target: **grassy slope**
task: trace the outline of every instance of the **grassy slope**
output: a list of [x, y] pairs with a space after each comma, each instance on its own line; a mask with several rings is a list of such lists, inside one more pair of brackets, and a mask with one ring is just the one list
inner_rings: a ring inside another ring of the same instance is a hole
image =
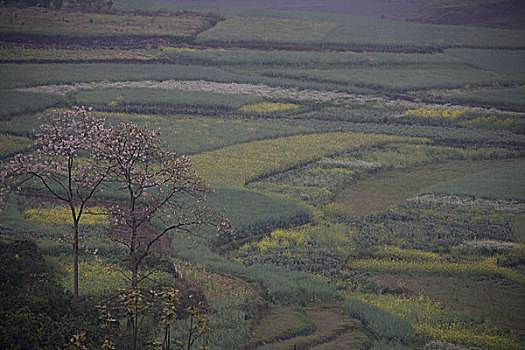
[[[501, 45], [508, 45], [521, 40], [519, 32], [477, 31], [466, 28], [454, 29], [446, 27], [402, 25], [370, 21], [364, 22], [356, 20], [349, 25], [343, 23], [352, 17], [338, 15], [289, 13], [283, 14], [271, 11], [265, 12], [229, 9], [229, 14], [244, 17], [263, 17], [260, 23], [277, 23], [286, 29], [289, 23], [295, 24], [302, 23], [298, 28], [304, 28], [304, 23], [320, 23], [327, 22], [337, 24], [325, 26], [334, 29], [321, 38], [314, 36], [312, 40], [322, 42], [331, 35], [329, 43], [348, 45], [360, 44], [377, 45], [376, 40], [371, 39], [378, 32], [397, 29], [396, 33], [387, 33], [378, 41], [383, 45], [430, 45], [434, 46], [449, 45], [440, 41], [444, 38], [459, 41], [449, 44], [454, 46], [468, 41], [476, 45], [476, 40], [485, 35], [487, 40], [495, 42], [494, 38], [502, 33], [509, 34]], [[333, 295], [333, 290], [325, 283], [310, 275], [289, 272], [284, 268], [275, 268], [264, 265], [257, 265], [246, 267], [236, 264], [210, 252], [207, 243], [203, 242], [200, 248], [187, 248], [187, 241], [175, 239], [174, 249], [181, 257], [197, 263], [201, 263], [208, 268], [238, 275], [260, 283], [274, 294], [273, 300], [277, 302], [303, 302], [316, 297], [327, 298]], [[502, 162], [471, 163], [465, 170], [465, 163], [454, 162], [444, 164], [380, 174], [370, 177], [370, 181], [358, 182], [357, 205], [364, 206], [363, 212], [386, 208], [387, 205], [397, 203], [417, 193], [422, 187], [456, 176], [492, 167], [500, 166]], [[21, 83], [16, 80], [22, 75], [23, 84], [31, 84], [56, 80], [57, 69], [67, 68], [58, 74], [72, 76], [72, 81], [87, 79], [109, 79], [122, 80], [121, 76], [131, 76], [131, 79], [165, 79], [166, 72], [178, 78], [188, 76], [192, 78], [218, 74], [218, 79], [233, 79], [231, 75], [222, 71], [200, 67], [182, 67], [181, 72], [175, 67], [165, 66], [140, 66], [141, 73], [137, 70], [138, 66], [104, 68], [100, 65], [77, 73], [78, 66], [47, 66], [38, 73], [33, 72], [24, 73], [24, 69], [34, 69], [34, 66], [11, 66], [4, 68], [6, 78], [11, 80], [5, 85], [10, 87]], [[300, 206], [253, 193], [227, 190], [216, 198], [212, 198], [213, 203], [222, 206], [226, 204], [237, 224], [248, 226], [254, 222], [266, 222], [283, 214], [294, 213], [305, 209]], [[160, 3], [132, 2], [127, 3], [117, 0], [117, 5], [171, 6], [173, 9], [179, 6]], [[425, 37], [408, 38], [406, 33], [409, 29], [415, 32], [414, 27], [426, 32]], [[238, 165], [232, 158], [224, 162], [223, 173], [228, 173]], [[203, 127], [200, 120], [185, 125], [190, 131], [193, 127], [197, 133]], [[370, 30], [363, 38], [348, 36], [361, 34], [355, 27], [359, 25], [363, 26], [359, 30]], [[243, 124], [228, 123], [233, 128], [242, 128], [249, 127], [250, 120], [246, 120]], [[289, 17], [297, 21], [288, 22], [282, 21], [282, 17]], [[349, 208], [352, 214], [362, 208], [353, 208], [351, 203]], [[291, 33], [289, 40], [293, 40], [299, 33]], [[490, 69], [489, 65], [478, 65], [483, 69]], [[257, 135], [255, 130], [246, 140]], [[268, 133], [278, 135], [275, 130]], [[7, 71], [17, 69], [18, 73]], [[88, 71], [89, 78], [83, 76]], [[191, 71], [186, 75], [186, 69]], [[263, 124], [257, 127], [265, 128]]]
[[394, 288], [404, 289], [414, 294], [421, 293], [437, 300], [443, 301], [444, 305], [459, 311], [467, 311], [475, 317], [481, 319], [490, 318], [496, 325], [525, 331], [525, 300], [515, 297], [525, 292], [525, 286], [507, 281], [481, 280], [472, 280], [464, 278], [452, 277], [401, 275], [382, 275], [376, 274], [374, 278], [379, 281]]
[[515, 166], [502, 168], [471, 175], [445, 182], [430, 187], [424, 191], [440, 194], [466, 196], [477, 196], [492, 199], [501, 199], [525, 201], [525, 165], [519, 163]]
[[[230, 19], [199, 35], [199, 41], [208, 42], [214, 41], [227, 43], [233, 39], [254, 43], [261, 42], [273, 42], [277, 43], [281, 41], [277, 36], [271, 36], [280, 33], [289, 38], [288, 43], [295, 43], [292, 38], [304, 43], [304, 36], [317, 37], [311, 43], [319, 44], [362, 45], [401, 47], [438, 47], [445, 46], [456, 47], [460, 46], [475, 47], [524, 47], [525, 31], [519, 31], [449, 26], [441, 26], [407, 23], [384, 20], [375, 20], [329, 13], [295, 12], [283, 12], [277, 11], [219, 7], [200, 7], [169, 3], [134, 1], [122, 1], [115, 1], [115, 7], [126, 9], [135, 8], [152, 9], [178, 9], [185, 8], [203, 11], [216, 11], [226, 15]], [[336, 28], [324, 36], [320, 34], [318, 24], [326, 23], [324, 29], [328, 27], [328, 23], [335, 24]], [[295, 20], [305, 23], [311, 22], [310, 27], [303, 31], [295, 30], [293, 25]]]
[[413, 168], [389, 171], [379, 173], [349, 186], [342, 192], [338, 196], [337, 201], [342, 204], [347, 214], [354, 216], [364, 216], [390, 207], [403, 202], [407, 199], [416, 195], [423, 189], [432, 185], [455, 178], [489, 169], [509, 166], [513, 162], [505, 161], [488, 161], [476, 162], [454, 161], [452, 162], [434, 164]]
[[16, 8], [0, 11], [0, 33], [17, 33], [47, 35], [74, 36], [121, 36], [126, 35], [190, 37], [211, 26], [204, 18], [189, 15], [171, 16], [167, 15], [159, 16], [132, 15], [126, 14], [85, 13], [78, 11], [69, 11], [29, 7], [24, 9]]

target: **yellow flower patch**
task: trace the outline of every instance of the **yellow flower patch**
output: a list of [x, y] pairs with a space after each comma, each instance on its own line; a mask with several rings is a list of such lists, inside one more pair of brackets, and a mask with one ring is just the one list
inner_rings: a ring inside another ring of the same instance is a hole
[[15, 136], [8, 134], [0, 134], [0, 157], [2, 157], [15, 153], [22, 151], [30, 147], [33, 143], [30, 139], [25, 137]]
[[242, 112], [247, 113], [257, 114], [261, 113], [286, 112], [300, 109], [300, 105], [289, 103], [282, 103], [262, 102], [264, 103], [259, 103], [242, 106], [239, 110]]
[[217, 150], [203, 153], [191, 157], [198, 175], [202, 177], [209, 183], [220, 186], [242, 188], [248, 183], [267, 175], [285, 171], [294, 167], [313, 162], [322, 158], [365, 147], [369, 147], [394, 142], [429, 142], [429, 139], [404, 137], [390, 135], [360, 134], [348, 132], [334, 132], [322, 134], [297, 135], [234, 145]]
[[389, 257], [406, 260], [414, 261], [440, 261], [443, 259], [439, 254], [415, 249], [404, 249], [393, 246], [383, 246], [374, 254], [383, 257]]
[[489, 276], [502, 277], [521, 283], [525, 283], [525, 277], [517, 271], [497, 265], [496, 257], [491, 257], [480, 261], [464, 263], [434, 260], [407, 261], [388, 258], [382, 259], [349, 259], [348, 264], [354, 268], [365, 271], [373, 271], [391, 273], [415, 273], [428, 274], [451, 275]]
[[493, 115], [491, 116], [484, 116], [473, 119], [468, 123], [471, 125], [477, 127], [481, 127], [497, 129], [512, 129], [516, 124], [518, 118], [514, 117], [506, 117], [504, 118]]
[[[116, 268], [114, 266], [107, 264], [97, 263], [79, 262], [79, 289], [82, 294], [87, 295], [100, 294], [104, 292], [115, 291], [121, 288], [125, 288], [129, 283], [125, 276]], [[63, 281], [64, 286], [69, 290], [73, 290], [73, 267], [69, 265], [66, 267], [67, 275]]]
[[164, 46], [160, 48], [162, 49], [161, 50], [165, 52], [192, 52], [196, 53], [205, 52], [221, 52], [226, 50], [222, 48], [216, 49], [200, 49], [185, 47], [172, 47]]
[[[37, 222], [47, 225], [72, 225], [73, 223], [72, 214], [70, 208], [62, 208], [58, 209], [48, 208], [34, 208], [23, 211], [23, 214], [31, 220]], [[104, 208], [100, 207], [91, 207], [82, 214], [80, 222], [81, 225], [109, 225], [110, 221]]]
[[308, 242], [307, 240], [309, 237], [304, 229], [302, 230], [285, 230], [279, 229], [274, 231], [268, 236], [264, 237], [262, 240], [257, 243], [257, 248], [262, 252], [273, 248], [294, 246], [308, 246]]
[[[133, 113], [133, 114], [118, 112], [92, 112], [92, 115], [96, 117], [105, 117], [109, 119], [116, 118], [122, 119], [125, 120], [129, 119], [134, 120], [139, 120], [143, 119], [152, 120], [157, 120], [163, 118], [162, 116], [158, 115], [145, 114]], [[116, 103], [113, 105], [116, 105], [118, 101], [112, 101]]]
[[417, 333], [427, 341], [433, 340], [458, 344], [467, 344], [481, 347], [485, 349], [521, 349], [523, 344], [518, 335], [512, 331], [506, 333], [489, 323], [478, 324], [461, 321], [457, 319], [457, 315], [451, 310], [446, 308], [442, 304], [427, 297], [421, 294], [414, 296], [400, 296], [389, 294], [357, 294], [356, 297], [361, 300], [393, 313], [410, 321]]
[[300, 247], [310, 247], [309, 242], [316, 242], [346, 253], [353, 251], [354, 245], [353, 237], [355, 233], [346, 226], [341, 224], [334, 224], [326, 225], [321, 223], [315, 226], [307, 225], [288, 230], [279, 229], [274, 231], [268, 236], [256, 243], [248, 244], [241, 247], [240, 251], [247, 251], [251, 246], [255, 247], [262, 252], [275, 248]]
[[464, 115], [465, 111], [461, 110], [451, 109], [432, 109], [421, 108], [409, 110], [404, 113], [404, 116], [414, 117], [429, 118], [455, 119], [460, 117]]

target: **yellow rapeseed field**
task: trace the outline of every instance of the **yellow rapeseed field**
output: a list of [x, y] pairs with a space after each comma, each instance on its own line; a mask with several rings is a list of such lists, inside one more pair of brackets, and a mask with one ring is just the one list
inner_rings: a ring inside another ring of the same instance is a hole
[[241, 112], [248, 113], [257, 114], [262, 113], [285, 112], [296, 110], [300, 108], [300, 106], [296, 104], [290, 103], [281, 103], [265, 102], [260, 103], [252, 104], [243, 106], [239, 109]]
[[428, 341], [432, 340], [460, 344], [469, 344], [482, 347], [484, 349], [522, 349], [523, 343], [516, 332], [511, 331], [505, 332], [489, 323], [476, 324], [459, 320], [454, 312], [448, 309], [440, 303], [429, 298], [421, 294], [413, 296], [401, 296], [389, 294], [357, 294], [356, 296], [361, 300], [391, 312], [410, 321], [418, 334]]
[[502, 267], [497, 264], [496, 257], [490, 257], [480, 261], [464, 263], [460, 262], [452, 262], [443, 260], [425, 259], [421, 259], [417, 261], [408, 261], [389, 258], [379, 259], [375, 258], [367, 259], [349, 259], [348, 264], [356, 269], [364, 271], [373, 271], [391, 273], [411, 273], [430, 274], [449, 275], [486, 276], [503, 277], [521, 283], [525, 283], [525, 277], [517, 271], [508, 268]]
[[418, 117], [427, 118], [435, 118], [454, 119], [458, 118], [464, 115], [466, 111], [454, 109], [432, 109], [420, 108], [418, 109], [412, 109], [405, 112], [404, 116]]
[[[65, 208], [35, 208], [26, 210], [22, 213], [31, 220], [47, 225], [69, 225], [73, 224], [71, 212], [69, 208], [63, 207]], [[92, 207], [83, 213], [80, 222], [81, 225], [110, 225], [109, 217], [105, 214], [105, 209], [101, 207]]]
[[10, 154], [16, 153], [24, 150], [31, 146], [33, 142], [29, 138], [25, 137], [17, 136], [6, 134], [0, 134], [0, 157], [4, 157]]
[[348, 132], [334, 132], [321, 134], [298, 135], [234, 145], [217, 150], [203, 153], [191, 157], [198, 175], [208, 182], [215, 186], [242, 188], [248, 183], [264, 176], [283, 171], [305, 164], [316, 161], [322, 158], [354, 150], [363, 147], [369, 147], [394, 142], [429, 142], [429, 139], [394, 136], [390, 135], [360, 134]]

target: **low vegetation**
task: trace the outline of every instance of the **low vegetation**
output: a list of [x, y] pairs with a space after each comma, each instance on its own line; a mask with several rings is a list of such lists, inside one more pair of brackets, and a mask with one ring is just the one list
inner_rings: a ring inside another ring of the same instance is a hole
[[[0, 186], [0, 300], [0, 347], [10, 348], [203, 349], [429, 349], [446, 348], [521, 349], [525, 345], [522, 294], [525, 287], [523, 159], [525, 153], [523, 31], [459, 26], [441, 26], [355, 17], [329, 13], [239, 9], [153, 1], [113, 0], [113, 9], [105, 1], [42, 2], [37, 6], [0, 6], [0, 137], [1, 185], [10, 184], [11, 194]], [[45, 114], [64, 116], [68, 130], [38, 152], [39, 140], [49, 138], [59, 125], [41, 128]], [[164, 193], [165, 179], [180, 179], [169, 198], [178, 201], [168, 210], [150, 208]], [[11, 183], [10, 170], [23, 160], [48, 162], [19, 170], [21, 175], [44, 181]], [[74, 123], [76, 105], [102, 124], [84, 130]], [[62, 147], [74, 147], [66, 160], [50, 159]], [[82, 195], [88, 188], [96, 188], [88, 197]]]

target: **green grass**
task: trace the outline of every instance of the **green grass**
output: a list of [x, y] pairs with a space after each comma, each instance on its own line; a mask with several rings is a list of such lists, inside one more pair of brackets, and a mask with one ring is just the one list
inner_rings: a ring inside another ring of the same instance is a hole
[[28, 149], [33, 145], [33, 141], [27, 138], [19, 136], [15, 136], [7, 134], [0, 134], [0, 159], [6, 158], [17, 153]]
[[[339, 216], [341, 220], [349, 222], [355, 230], [356, 255], [366, 258], [366, 252], [377, 251], [379, 246], [385, 245], [411, 249], [449, 253], [460, 248], [465, 241], [480, 240], [494, 240], [508, 242], [514, 238], [509, 223], [515, 214], [492, 208], [477, 208], [467, 205], [460, 205], [449, 203], [426, 203], [410, 202], [358, 219]], [[466, 275], [482, 277], [506, 277], [521, 283], [525, 280], [518, 270], [505, 269], [497, 266], [496, 262], [482, 259], [477, 255], [469, 255], [466, 250], [453, 257], [445, 257], [427, 259], [417, 258], [413, 261], [404, 257], [389, 256], [365, 261], [357, 259], [354, 268], [366, 271], [377, 269], [377, 271], [388, 271], [392, 273], [412, 273], [422, 275], [452, 275], [459, 276]]]
[[375, 279], [394, 288], [404, 288], [410, 293], [421, 293], [441, 302], [444, 306], [463, 312], [468, 312], [475, 318], [481, 320], [489, 317], [496, 326], [524, 330], [525, 318], [525, 303], [519, 298], [514, 297], [525, 292], [525, 286], [505, 281], [483, 280], [472, 280], [465, 278], [450, 277], [403, 275], [375, 275]]
[[77, 92], [75, 96], [76, 104], [93, 106], [100, 110], [129, 112], [134, 113], [183, 113], [186, 111], [199, 111], [197, 112], [215, 111], [226, 112], [236, 110], [243, 105], [262, 101], [262, 98], [252, 96], [244, 95], [223, 94], [207, 92], [196, 92], [177, 90], [135, 89], [98, 89], [94, 90], [82, 91]]
[[112, 62], [116, 61], [128, 61], [145, 62], [158, 59], [155, 55], [142, 52], [138, 50], [104, 49], [83, 48], [79, 47], [64, 49], [58, 48], [51, 46], [44, 46], [37, 48], [26, 47], [22, 44], [10, 43], [12, 44], [4, 44], [0, 49], [0, 55], [2, 61], [7, 62], [13, 61], [18, 63], [23, 62], [27, 63], [34, 62], [56, 62], [60, 63], [75, 62], [104, 61]]
[[374, 335], [380, 339], [390, 342], [398, 343], [399, 342], [406, 344], [412, 342], [415, 337], [415, 331], [410, 322], [405, 319], [393, 314], [374, 305], [355, 299], [349, 299], [351, 298], [345, 300], [342, 306], [345, 312], [350, 316], [359, 319], [372, 331]]
[[320, 159], [324, 157], [351, 151], [364, 147], [401, 141], [420, 143], [427, 140], [414, 138], [406, 138], [386, 135], [359, 134], [348, 132], [329, 133], [283, 137], [270, 140], [254, 141], [249, 143], [234, 145], [214, 151], [199, 154], [192, 157], [197, 173], [212, 185], [229, 187], [242, 188], [249, 183], [270, 175], [288, 170]]
[[[484, 148], [476, 149], [416, 144], [400, 144], [392, 143], [380, 146], [356, 150], [347, 154], [340, 155], [321, 163], [312, 163], [264, 178], [257, 182], [249, 184], [248, 188], [285, 194], [303, 201], [315, 206], [321, 206], [330, 202], [345, 184], [357, 181], [368, 174], [377, 172], [378, 170], [387, 171], [393, 169], [413, 168], [419, 165], [455, 160], [467, 161], [514, 158], [519, 156], [520, 152], [502, 148]], [[360, 167], [354, 163], [368, 163], [370, 167]]]
[[[216, 194], [208, 195], [209, 205], [218, 208], [224, 208], [225, 213], [234, 226], [236, 239], [243, 239], [253, 235], [268, 233], [277, 228], [284, 228], [305, 223], [310, 221], [312, 215], [309, 209], [302, 205], [286, 199], [272, 197], [259, 193], [251, 191], [230, 189], [219, 189]], [[222, 237], [217, 244], [229, 243], [232, 239], [228, 237]]]
[[342, 67], [361, 66], [378, 66], [391, 65], [395, 66], [418, 65], [461, 65], [461, 60], [450, 55], [440, 54], [412, 54], [378, 53], [334, 52], [290, 51], [260, 51], [241, 49], [207, 49], [201, 50], [178, 48], [166, 48], [161, 52], [174, 63], [227, 66], [240, 65], [267, 67], [276, 66], [292, 67], [296, 66], [326, 69], [336, 66]]
[[445, 55], [458, 59], [467, 64], [477, 68], [520, 77], [521, 79], [525, 79], [525, 68], [523, 64], [525, 60], [525, 50], [498, 50], [476, 49], [449, 49], [445, 51]]
[[[4, 230], [11, 231], [20, 235], [21, 232], [37, 232], [41, 235], [49, 235], [50, 237], [55, 238], [61, 234], [57, 232], [57, 230], [49, 227], [37, 222], [34, 222], [25, 217], [22, 213], [25, 209], [23, 206], [23, 201], [18, 199], [18, 198], [15, 194], [11, 194], [7, 199], [0, 213], [0, 227]], [[32, 237], [36, 239], [38, 237]]]
[[[308, 81], [302, 82], [294, 79], [272, 78], [253, 75], [251, 70], [245, 73], [236, 73], [213, 67], [160, 64], [126, 64], [104, 63], [90, 63], [74, 64], [0, 64], [0, 74], [3, 78], [0, 82], [0, 89], [8, 89], [30, 87], [53, 84], [69, 84], [108, 81], [112, 82], [127, 81], [155, 80], [159, 81], [172, 80], [201, 80], [225, 83], [236, 83], [265, 84], [271, 86], [279, 86], [300, 89], [329, 90], [333, 88], [331, 84]], [[362, 88], [357, 88], [349, 86], [339, 88], [344, 91], [366, 93], [370, 90]]]
[[101, 112], [100, 115], [107, 115], [109, 122], [113, 124], [121, 122], [133, 122], [144, 125], [150, 128], [160, 128], [163, 136], [169, 143], [171, 148], [181, 154], [195, 154], [225, 147], [240, 143], [291, 135], [317, 133], [323, 131], [337, 131], [345, 129], [345, 124], [338, 122], [326, 122], [313, 120], [297, 121], [286, 119], [269, 119], [263, 118], [245, 119], [240, 117], [224, 118], [191, 116], [185, 115], [142, 115], [118, 113], [107, 113]]
[[[230, 118], [205, 117], [190, 115], [181, 115], [168, 113], [164, 115], [136, 114], [101, 112], [94, 108], [98, 117], [106, 116], [109, 124], [117, 124], [123, 122], [132, 122], [150, 128], [160, 128], [163, 138], [170, 144], [170, 148], [180, 154], [194, 154], [217, 149], [236, 144], [259, 140], [299, 134], [307, 134], [323, 132], [352, 130], [352, 125], [348, 126], [342, 122], [334, 122], [318, 120], [296, 120], [271, 118], [260, 118], [256, 117], [248, 119], [234, 116]], [[0, 130], [8, 133], [32, 137], [34, 134], [33, 130], [38, 130], [40, 123], [36, 115], [25, 115], [12, 118], [8, 121], [0, 121]]]
[[281, 70], [266, 70], [261, 73], [266, 76], [303, 80], [309, 80], [326, 83], [331, 83], [336, 85], [347, 85], [347, 84], [379, 90], [394, 91], [402, 91], [422, 89], [443, 88], [456, 88], [463, 87], [467, 85], [489, 85], [499, 83], [514, 83], [524, 81], [520, 78], [472, 68], [452, 69], [448, 68], [438, 69], [422, 69], [418, 68], [412, 69], [379, 69], [328, 70], [299, 70], [295, 69]]
[[266, 300], [285, 305], [307, 302], [311, 300], [333, 300], [335, 288], [329, 284], [308, 273], [296, 271], [291, 271], [283, 267], [258, 264], [254, 264], [249, 266], [244, 266], [228, 260], [218, 254], [212, 252], [205, 241], [201, 241], [196, 245], [188, 246], [188, 242], [187, 238], [172, 237], [172, 250], [176, 257], [205, 267], [213, 271], [235, 275], [252, 282], [258, 282], [266, 291]]
[[505, 172], [507, 168], [503, 168], [510, 162], [504, 160], [500, 161], [476, 161], [472, 162], [462, 161], [456, 161], [427, 165], [414, 168], [402, 169], [378, 173], [356, 183], [348, 187], [338, 195], [337, 202], [341, 204], [345, 214], [353, 216], [361, 216], [370, 214], [374, 212], [387, 209], [416, 195], [424, 189], [445, 181], [489, 169], [502, 167], [501, 172]]
[[514, 241], [522, 243], [525, 243], [525, 214], [519, 214], [521, 215], [516, 215], [512, 220], [510, 224], [511, 229]]
[[250, 348], [255, 348], [259, 345], [274, 343], [273, 346], [277, 346], [277, 342], [295, 337], [300, 334], [307, 334], [312, 332], [315, 326], [311, 319], [308, 319], [305, 313], [300, 309], [292, 307], [279, 307], [267, 311], [260, 321], [253, 330], [254, 338], [249, 344], [245, 345]]
[[260, 17], [242, 16], [238, 18], [231, 18], [198, 35], [197, 42], [201, 44], [216, 45], [239, 45], [262, 44], [269, 46], [303, 45], [304, 46], [349, 48], [372, 47], [379, 50], [393, 50], [407, 48], [418, 49], [451, 47], [524, 48], [523, 40], [525, 32], [516, 30], [505, 30], [451, 26], [439, 26], [398, 22], [385, 20], [374, 20], [348, 16], [343, 24], [331, 21], [329, 16], [324, 16], [323, 20], [308, 19], [306, 15], [302, 20], [286, 18], [267, 18], [262, 10]]
[[442, 97], [438, 97], [438, 99], [456, 103], [464, 104], [474, 106], [493, 107], [521, 111], [525, 111], [525, 87], [520, 87], [518, 88], [506, 88], [483, 90], [462, 91], [447, 93]]
[[501, 199], [525, 201], [525, 165], [519, 164], [514, 166], [508, 166], [493, 170], [467, 176], [457, 179], [441, 183], [427, 188], [424, 192], [440, 194], [465, 196], [480, 197], [491, 199]]
[[19, 91], [0, 91], [0, 104], [2, 107], [0, 111], [0, 120], [11, 119], [9, 117], [16, 115], [41, 111], [49, 107], [65, 104], [65, 98], [51, 94], [25, 92]]
[[[256, 349], [260, 350], [276, 349], [274, 350], [295, 348], [298, 349], [308, 349], [319, 345], [323, 345], [337, 337], [349, 329], [351, 325], [355, 325], [354, 321], [351, 323], [338, 309], [320, 306], [316, 307], [300, 309], [311, 323], [312, 332], [305, 332], [294, 337], [289, 338], [282, 336], [281, 341], [273, 342], [269, 338], [264, 344]], [[271, 322], [274, 328], [287, 329], [281, 326], [286, 323], [285, 318], [286, 310], [282, 310], [280, 319], [275, 317], [271, 320], [262, 320], [262, 322]], [[361, 347], [359, 342], [354, 342], [352, 348], [357, 349]]]
[[468, 47], [515, 48], [524, 48], [525, 31], [515, 30], [508, 30], [455, 26], [420, 24], [383, 20], [372, 20], [356, 18], [338, 27], [323, 40], [330, 42], [344, 44], [354, 44], [393, 47], [441, 48], [454, 47]]
[[0, 85], [1, 89], [7, 89], [19, 87], [36, 86], [46, 84], [67, 84], [79, 82], [103, 81], [150, 80], [167, 80], [171, 79], [182, 80], [197, 80], [202, 79], [216, 81], [224, 81], [229, 82], [234, 81], [237, 75], [216, 68], [208, 67], [155, 64], [140, 65], [132, 64], [96, 63], [92, 64], [26, 64], [22, 65], [14, 64], [0, 64], [0, 74], [2, 78]]
[[201, 44], [221, 43], [232, 44], [261, 43], [293, 43], [297, 45], [311, 43], [318, 43], [335, 28], [337, 24], [328, 22], [324, 23], [320, 23], [297, 20], [262, 18], [234, 18], [218, 23], [215, 27], [198, 35], [197, 42]]

